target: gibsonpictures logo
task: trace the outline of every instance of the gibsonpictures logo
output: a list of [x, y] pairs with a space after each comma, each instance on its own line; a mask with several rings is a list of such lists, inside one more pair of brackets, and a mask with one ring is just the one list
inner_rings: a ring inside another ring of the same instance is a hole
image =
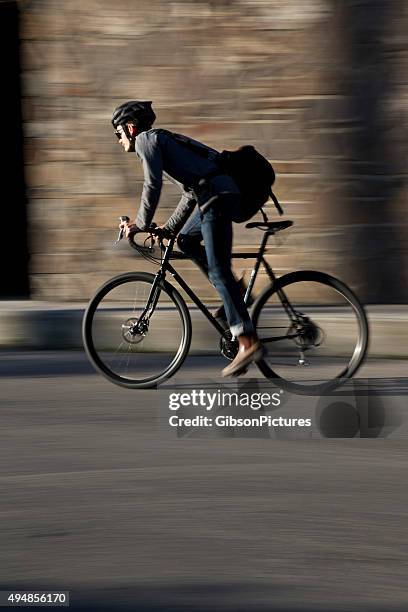
[[[283, 390], [271, 392], [237, 391], [229, 391], [218, 389], [214, 391], [209, 391], [202, 389], [192, 389], [181, 393], [174, 392], [169, 394], [168, 407], [172, 413], [168, 420], [170, 426], [179, 428], [253, 428], [254, 430], [265, 427], [290, 428], [298, 427], [302, 428], [311, 426], [311, 418], [294, 418], [268, 414], [264, 412], [274, 412], [281, 407]], [[214, 412], [214, 417], [208, 415]]]
[[[312, 422], [310, 418], [294, 418], [287, 415], [277, 415], [276, 411], [281, 407], [284, 390], [270, 392], [264, 391], [233, 391], [217, 389], [213, 391], [208, 391], [204, 389], [191, 389], [182, 393], [170, 393], [168, 406], [172, 413], [168, 420], [169, 426], [177, 428], [179, 432], [189, 428], [202, 429], [212, 428], [221, 430], [230, 429], [250, 429], [257, 431], [270, 427], [279, 428], [306, 428], [311, 426]], [[269, 412], [274, 414], [265, 414]]]
[[362, 437], [366, 438], [389, 437], [406, 437], [408, 429], [406, 413], [406, 393], [395, 387], [395, 381], [356, 379], [339, 381], [339, 385], [323, 394], [296, 394], [267, 382], [251, 379], [234, 380], [223, 383], [217, 380], [206, 380], [186, 381], [181, 379], [175, 385], [173, 381], [160, 396], [160, 411], [159, 426], [169, 432], [176, 432], [177, 437], [251, 437], [285, 439], [334, 438]]

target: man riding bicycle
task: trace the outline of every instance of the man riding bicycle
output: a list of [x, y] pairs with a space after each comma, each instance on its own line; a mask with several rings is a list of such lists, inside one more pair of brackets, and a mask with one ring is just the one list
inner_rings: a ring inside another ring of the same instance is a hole
[[[179, 136], [175, 138], [169, 131], [152, 128], [156, 116], [148, 101], [128, 101], [115, 108], [112, 117], [112, 123], [119, 141], [125, 152], [135, 152], [142, 162], [144, 173], [144, 182], [140, 206], [134, 223], [121, 223], [127, 237], [141, 231], [148, 231], [159, 202], [164, 174], [168, 179], [179, 187], [183, 194], [174, 212], [164, 225], [163, 230], [178, 235], [178, 245], [181, 251], [195, 260], [208, 277], [222, 299], [226, 318], [232, 334], [238, 339], [239, 345], [237, 356], [222, 372], [223, 376], [237, 375], [246, 369], [249, 364], [262, 358], [263, 350], [255, 331], [243, 300], [241, 289], [231, 270], [232, 223], [242, 203], [238, 187], [229, 175], [221, 174], [216, 163], [217, 151], [195, 140]], [[203, 239], [205, 248], [200, 244]], [[182, 138], [189, 146], [183, 144]]]

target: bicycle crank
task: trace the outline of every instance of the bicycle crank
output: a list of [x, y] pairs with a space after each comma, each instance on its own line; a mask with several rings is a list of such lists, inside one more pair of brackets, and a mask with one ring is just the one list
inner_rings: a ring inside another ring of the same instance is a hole
[[220, 339], [220, 346], [221, 354], [227, 359], [231, 361], [235, 358], [238, 352], [238, 343], [237, 339], [232, 339], [232, 334], [228, 329]]

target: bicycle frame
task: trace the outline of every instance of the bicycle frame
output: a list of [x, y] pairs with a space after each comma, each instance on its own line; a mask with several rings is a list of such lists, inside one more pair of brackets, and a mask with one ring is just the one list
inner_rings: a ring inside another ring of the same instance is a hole
[[[216, 330], [220, 335], [225, 337], [227, 330], [222, 327], [201, 300], [187, 284], [181, 276], [170, 263], [171, 256], [176, 238], [172, 236], [169, 240], [165, 248], [160, 268], [156, 274], [145, 308], [138, 321], [142, 321], [148, 312], [153, 312], [160, 295], [159, 283], [165, 279], [168, 271], [174, 279]], [[273, 284], [276, 279], [275, 275], [271, 267], [266, 260], [264, 256], [267, 244], [270, 237], [276, 233], [275, 230], [268, 230], [264, 232], [259, 250], [258, 252], [238, 253], [232, 253], [232, 259], [243, 259], [254, 258], [256, 259], [244, 297], [244, 303], [247, 304], [251, 296], [252, 292], [261, 265], [262, 263], [270, 280]], [[291, 320], [296, 316], [294, 311], [287, 298], [283, 290], [279, 290], [278, 294], [283, 307]], [[286, 334], [285, 336], [274, 337], [269, 339], [269, 341], [275, 341], [286, 338], [291, 337]], [[176, 259], [191, 259], [187, 256], [181, 255]]]

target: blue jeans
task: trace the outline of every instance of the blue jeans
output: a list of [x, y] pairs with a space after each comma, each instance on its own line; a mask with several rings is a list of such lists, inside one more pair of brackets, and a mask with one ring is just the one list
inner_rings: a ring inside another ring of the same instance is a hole
[[[239, 199], [233, 194], [219, 194], [211, 207], [203, 213], [197, 209], [183, 227], [178, 238], [178, 245], [181, 251], [196, 261], [196, 262], [207, 276], [219, 294], [223, 302], [226, 316], [233, 337], [255, 333], [255, 332], [237, 282], [231, 269], [231, 255], [233, 234], [231, 212], [239, 203]], [[200, 243], [204, 239], [204, 248]]]

